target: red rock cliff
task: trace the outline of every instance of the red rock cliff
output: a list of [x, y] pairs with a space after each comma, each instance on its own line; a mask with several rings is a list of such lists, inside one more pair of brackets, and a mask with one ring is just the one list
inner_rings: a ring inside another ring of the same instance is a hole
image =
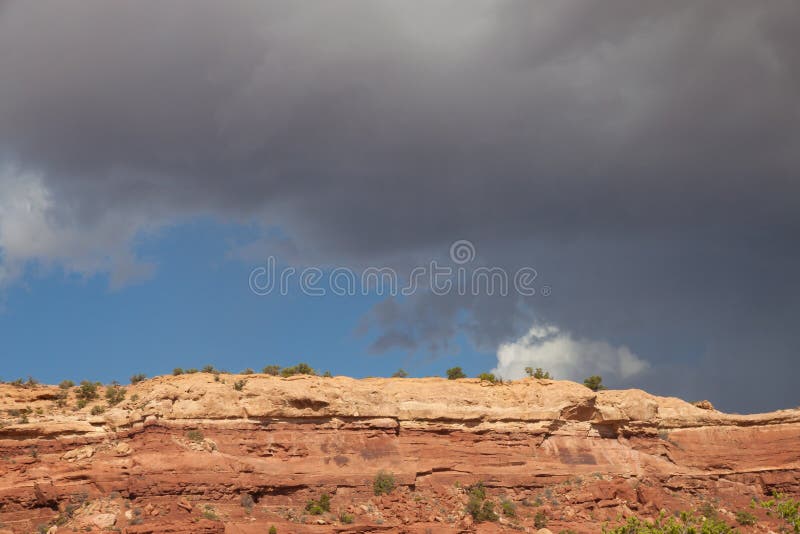
[[[653, 516], [660, 510], [713, 510], [734, 525], [734, 513], [775, 490], [792, 495], [800, 494], [800, 409], [744, 416], [700, 408], [678, 399], [653, 396], [638, 390], [594, 392], [573, 382], [528, 379], [496, 385], [472, 379], [368, 379], [218, 375], [200, 373], [175, 377], [158, 377], [127, 388], [125, 401], [96, 416], [104, 396], [77, 410], [73, 390], [66, 397], [57, 386], [0, 387], [0, 531], [21, 532], [119, 529], [125, 532], [218, 532], [265, 533], [273, 524], [278, 532], [456, 532], [535, 531], [545, 523], [551, 531], [599, 532], [605, 520], [613, 524], [622, 516]], [[465, 511], [468, 486], [481, 481], [500, 518], [494, 522], [476, 523]], [[396, 488], [388, 495], [374, 496], [373, 483], [379, 471], [393, 475]], [[314, 515], [305, 509], [309, 500], [318, 500], [324, 492], [331, 496], [330, 511]], [[772, 527], [775, 519], [756, 509], [759, 522], [754, 531]]]

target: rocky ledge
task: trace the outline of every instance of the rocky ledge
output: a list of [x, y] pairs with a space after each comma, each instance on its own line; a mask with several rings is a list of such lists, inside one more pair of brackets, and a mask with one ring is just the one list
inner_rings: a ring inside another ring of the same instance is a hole
[[[661, 510], [712, 513], [735, 526], [737, 511], [749, 510], [757, 524], [738, 529], [760, 532], [780, 529], [776, 518], [748, 505], [776, 491], [792, 496], [800, 495], [800, 409], [754, 415], [724, 414], [707, 404], [696, 405], [635, 390], [594, 392], [574, 382], [528, 379], [497, 384], [471, 379], [365, 379], [197, 373], [192, 375], [157, 377], [126, 388], [124, 399], [109, 408], [101, 387], [96, 398], [78, 402], [74, 387], [0, 385], [0, 532], [56, 532], [116, 530], [131, 533], [268, 533], [352, 532], [405, 532], [432, 533], [526, 531], [597, 532], [630, 516], [655, 517]], [[467, 510], [471, 489], [480, 482], [496, 518], [478, 522]]]

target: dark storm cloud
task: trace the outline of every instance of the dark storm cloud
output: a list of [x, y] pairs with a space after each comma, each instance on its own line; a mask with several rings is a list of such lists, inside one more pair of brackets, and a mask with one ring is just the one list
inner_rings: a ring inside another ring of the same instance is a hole
[[[7, 260], [47, 258], [114, 271], [116, 263], [96, 265], [80, 256], [132, 239], [137, 231], [201, 213], [281, 225], [310, 259], [358, 264], [444, 253], [454, 239], [472, 239], [486, 262], [503, 266], [534, 265], [555, 289], [550, 300], [435, 298], [429, 295], [381, 305], [364, 323], [380, 331], [375, 348], [442, 348], [459, 331], [468, 331], [477, 345], [488, 348], [523, 332], [533, 320], [555, 323], [577, 335], [626, 343], [655, 365], [700, 361], [716, 377], [688, 390], [696, 397], [709, 386], [718, 399], [737, 407], [779, 406], [800, 400], [781, 380], [782, 370], [797, 370], [798, 263], [800, 130], [800, 63], [796, 58], [800, 5], [794, 1], [678, 1], [658, 5], [626, 0], [599, 2], [217, 2], [4, 2], [0, 6], [0, 147], [14, 174], [35, 176], [46, 200], [45, 228], [68, 228], [73, 252], [27, 247], [0, 223], [0, 242]], [[758, 357], [764, 378], [779, 385], [741, 395], [748, 386], [744, 369]], [[97, 228], [121, 228], [118, 234], [96, 232]]]

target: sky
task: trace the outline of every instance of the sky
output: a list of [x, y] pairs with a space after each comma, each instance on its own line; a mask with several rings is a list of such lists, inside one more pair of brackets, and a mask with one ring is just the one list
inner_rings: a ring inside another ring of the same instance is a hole
[[[599, 373], [611, 387], [633, 387], [692, 400], [707, 399], [724, 410], [750, 412], [799, 406], [800, 289], [797, 244], [800, 225], [800, 64], [796, 58], [800, 4], [794, 1], [681, 0], [657, 5], [630, 0], [604, 1], [470, 0], [294, 2], [98, 0], [49, 2], [0, 1], [0, 378], [115, 380], [210, 364], [233, 371], [306, 361], [317, 369], [355, 376], [387, 375], [402, 367], [413, 376], [440, 375], [451, 366], [519, 379], [527, 366], [548, 368], [558, 378], [578, 380]], [[336, 294], [342, 280], [360, 280], [371, 269], [417, 285], [405, 292], [377, 286]], [[272, 260], [275, 276], [295, 271], [285, 290], [265, 291]], [[449, 292], [432, 279], [433, 263], [454, 275]], [[487, 272], [506, 277], [509, 291], [489, 291]], [[466, 291], [455, 289], [460, 271], [470, 282]]]

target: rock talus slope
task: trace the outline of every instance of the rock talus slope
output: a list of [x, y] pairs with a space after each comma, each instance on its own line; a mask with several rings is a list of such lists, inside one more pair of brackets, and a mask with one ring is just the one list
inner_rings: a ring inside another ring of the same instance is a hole
[[[661, 510], [713, 510], [734, 525], [734, 513], [774, 491], [800, 495], [800, 409], [753, 415], [728, 414], [636, 390], [594, 392], [573, 382], [527, 379], [498, 385], [471, 379], [367, 379], [197, 374], [155, 378], [127, 388], [125, 400], [99, 414], [103, 396], [78, 410], [74, 391], [51, 386], [0, 386], [0, 532], [60, 532], [117, 530], [132, 533], [265, 533], [273, 524], [278, 532], [535, 532], [546, 523], [551, 531], [599, 532], [605, 521], [612, 525], [629, 516], [653, 517]], [[481, 482], [499, 517], [497, 521], [476, 523], [465, 511], [469, 486]], [[373, 483], [379, 472], [392, 475], [396, 487], [390, 494], [375, 496]], [[323, 493], [330, 495], [330, 510], [316, 515], [307, 510], [308, 500], [319, 500]], [[756, 509], [759, 521], [752, 531], [778, 530], [774, 519]]]

